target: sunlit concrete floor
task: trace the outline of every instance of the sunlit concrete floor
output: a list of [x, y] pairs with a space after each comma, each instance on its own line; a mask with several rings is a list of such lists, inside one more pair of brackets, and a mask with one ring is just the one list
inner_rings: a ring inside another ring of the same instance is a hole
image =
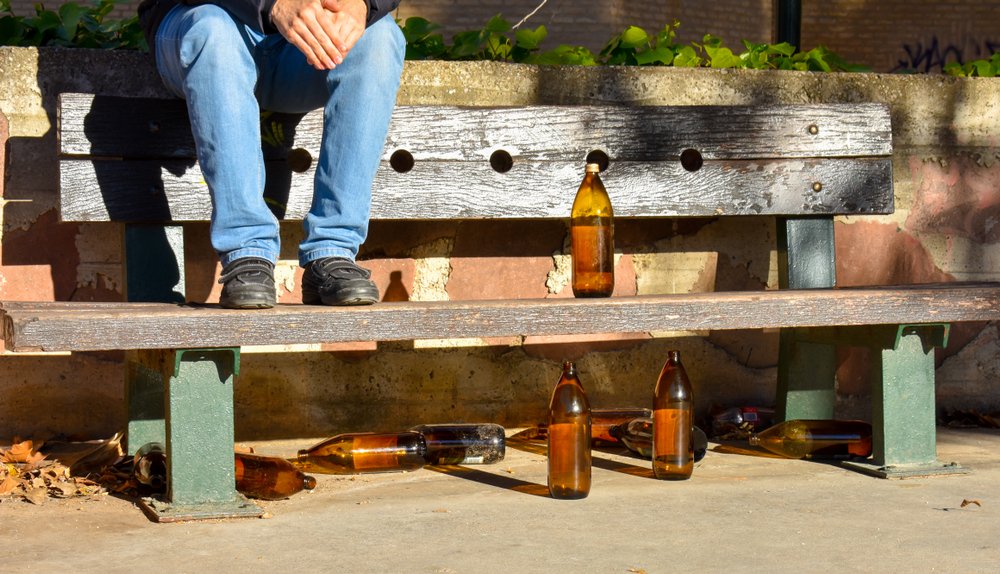
[[[652, 479], [647, 462], [618, 452], [596, 451], [590, 497], [576, 501], [553, 500], [546, 495], [546, 458], [537, 452], [508, 447], [505, 460], [494, 465], [422, 469], [416, 472], [354, 476], [317, 475], [318, 487], [283, 501], [261, 502], [266, 518], [160, 524], [152, 522], [131, 500], [116, 498], [50, 500], [39, 506], [11, 500], [0, 503], [0, 540], [4, 572], [278, 572], [524, 573], [581, 572], [608, 573], [729, 572], [1000, 572], [1000, 430], [938, 428], [939, 459], [961, 464], [969, 474], [900, 480], [876, 479], [829, 464], [709, 452], [687, 482], [665, 482]], [[253, 444], [260, 453], [286, 455], [312, 443], [308, 440]]]

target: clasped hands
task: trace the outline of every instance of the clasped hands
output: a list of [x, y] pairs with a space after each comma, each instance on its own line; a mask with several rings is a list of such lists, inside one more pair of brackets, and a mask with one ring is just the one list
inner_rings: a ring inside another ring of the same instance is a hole
[[284, 37], [305, 55], [309, 64], [318, 70], [329, 70], [340, 64], [354, 45], [364, 32], [367, 16], [367, 3], [363, 0], [276, 0], [270, 12], [271, 22]]

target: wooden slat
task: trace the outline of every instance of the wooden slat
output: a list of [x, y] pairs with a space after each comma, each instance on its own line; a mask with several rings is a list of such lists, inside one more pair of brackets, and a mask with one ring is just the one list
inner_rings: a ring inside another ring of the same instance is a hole
[[[512, 108], [465, 108], [449, 106], [403, 106], [396, 108], [374, 189], [373, 219], [519, 218], [566, 218], [588, 152], [599, 149], [610, 157], [610, 169], [604, 174], [618, 217], [745, 215], [880, 214], [892, 213], [890, 117], [884, 104], [770, 105], [766, 106], [531, 106]], [[66, 221], [206, 221], [210, 215], [209, 192], [196, 163], [184, 101], [63, 94], [60, 107], [61, 185], [61, 217]], [[268, 164], [268, 197], [280, 218], [302, 219], [310, 203], [314, 170], [293, 173], [286, 162], [289, 148], [300, 147], [317, 156], [321, 131], [321, 111], [300, 117], [274, 113], [263, 118]], [[396, 173], [388, 161], [395, 151], [406, 150], [415, 159], [412, 171]], [[678, 160], [684, 149], [698, 149], [705, 163], [699, 171], [686, 171]], [[500, 174], [490, 166], [490, 156], [499, 149], [511, 154], [512, 170]]]
[[[697, 172], [688, 172], [678, 163], [614, 162], [602, 176], [618, 217], [671, 217], [729, 215], [806, 215], [887, 214], [893, 211], [891, 159], [823, 159], [819, 160], [709, 161]], [[371, 219], [567, 218], [581, 176], [579, 162], [520, 162], [507, 173], [496, 173], [485, 159], [477, 164], [461, 162], [417, 162], [413, 170], [400, 175], [384, 161], [377, 175], [373, 195]], [[64, 221], [208, 221], [211, 211], [209, 193], [197, 165], [187, 166], [178, 161], [164, 165], [154, 161], [99, 161], [71, 160], [61, 163], [62, 202], [59, 213]], [[314, 172], [293, 173], [280, 163], [271, 163], [267, 174], [274, 183], [266, 193], [282, 219], [301, 220], [310, 208]]]
[[[409, 151], [418, 160], [481, 161], [497, 149], [505, 150], [525, 161], [582, 161], [588, 152], [600, 148], [615, 161], [676, 161], [683, 149], [698, 149], [706, 159], [753, 159], [886, 156], [891, 154], [891, 128], [888, 108], [882, 103], [733, 106], [529, 106], [498, 108], [476, 108], [449, 106], [399, 106], [394, 110], [384, 158], [399, 148]], [[195, 158], [184, 101], [74, 94], [60, 95], [60, 151], [65, 156], [153, 158]], [[262, 120], [263, 130], [284, 143], [283, 148], [300, 147], [317, 154], [322, 130], [322, 112], [318, 110], [301, 117], [284, 114], [269, 115]]]
[[210, 306], [178, 306], [165, 304], [93, 303], [3, 303], [3, 332], [9, 351], [80, 351], [122, 349], [206, 347], [393, 340], [683, 330], [711, 330], [922, 323], [1000, 320], [1000, 283], [894, 287], [740, 292], [645, 296], [602, 299], [554, 299], [383, 303], [365, 307], [329, 307], [282, 305], [270, 310], [236, 311]]

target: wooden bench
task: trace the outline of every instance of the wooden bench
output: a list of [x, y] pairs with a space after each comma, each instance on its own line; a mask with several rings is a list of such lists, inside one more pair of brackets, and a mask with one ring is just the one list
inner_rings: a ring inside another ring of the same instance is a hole
[[[256, 345], [652, 331], [782, 328], [777, 407], [784, 418], [831, 418], [833, 411], [835, 342], [846, 340], [875, 348], [882, 358], [873, 386], [874, 455], [856, 468], [884, 477], [957, 472], [936, 459], [933, 348], [946, 345], [949, 322], [1000, 320], [1000, 285], [989, 283], [835, 289], [833, 216], [892, 213], [891, 121], [886, 106], [873, 104], [695, 107], [589, 106], [538, 106], [498, 109], [422, 106], [396, 108], [374, 194], [372, 219], [566, 219], [585, 159], [606, 164], [617, 218], [773, 217], [777, 225], [780, 290], [577, 299], [399, 302], [344, 308], [285, 305], [262, 311], [227, 311], [212, 305], [183, 304], [183, 222], [208, 220], [210, 200], [196, 163], [184, 105], [181, 101], [63, 94], [60, 101], [61, 216], [64, 221], [124, 223], [127, 303], [2, 302], [3, 332], [8, 351], [127, 350], [128, 451], [154, 440], [165, 442], [170, 463], [167, 501], [146, 500], [151, 515], [162, 521], [207, 517], [257, 515], [261, 511], [234, 492], [232, 384], [239, 371], [241, 346]], [[308, 151], [318, 149], [320, 120], [317, 112], [300, 117], [268, 114], [264, 123], [269, 203], [281, 219], [301, 219], [308, 208], [312, 177]]]

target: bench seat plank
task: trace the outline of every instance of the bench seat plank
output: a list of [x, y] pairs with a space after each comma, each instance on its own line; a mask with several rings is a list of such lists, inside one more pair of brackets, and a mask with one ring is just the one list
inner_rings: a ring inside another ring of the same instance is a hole
[[161, 348], [224, 347], [307, 343], [601, 333], [612, 332], [631, 333], [676, 330], [714, 330], [954, 322], [1000, 320], [1000, 283], [963, 283], [890, 287], [731, 292], [582, 299], [485, 300], [452, 302], [393, 302], [360, 307], [336, 307], [281, 305], [269, 310], [238, 311], [205, 306], [146, 303], [3, 303], [3, 328], [9, 351], [80, 351]]

